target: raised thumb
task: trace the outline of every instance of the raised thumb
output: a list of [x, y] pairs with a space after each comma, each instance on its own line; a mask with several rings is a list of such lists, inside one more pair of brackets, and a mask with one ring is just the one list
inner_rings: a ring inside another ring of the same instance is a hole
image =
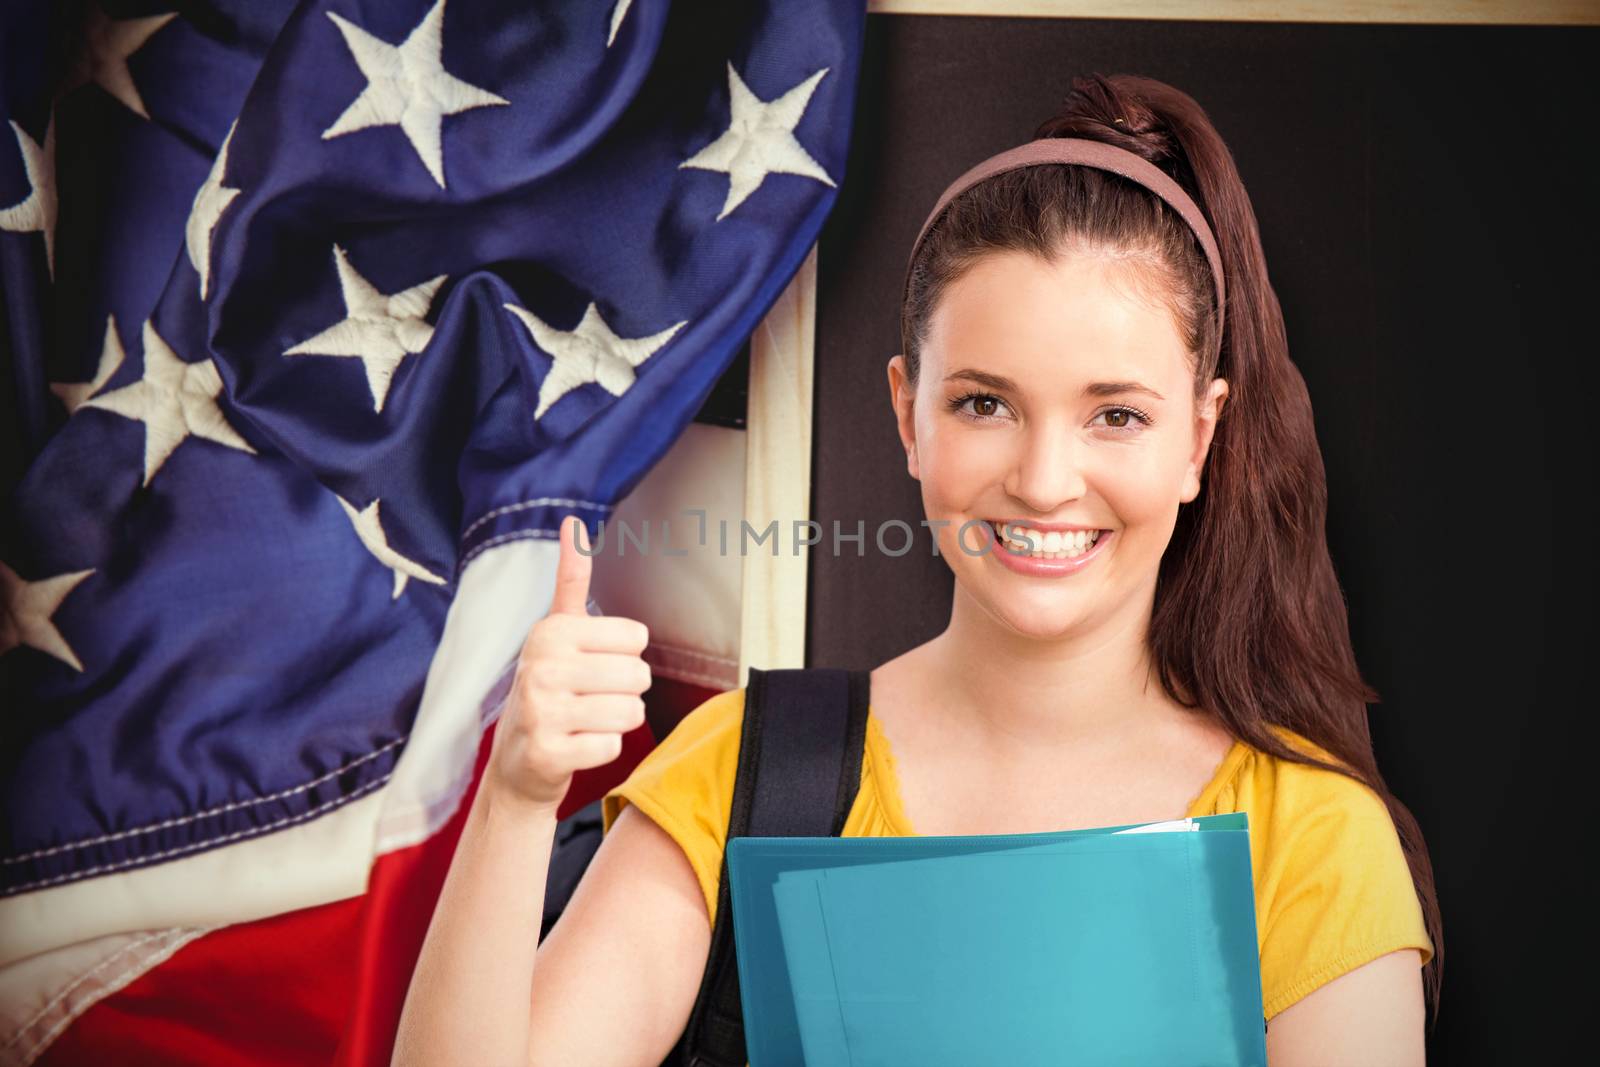
[[550, 613], [586, 614], [592, 568], [592, 557], [579, 550], [579, 546], [588, 551], [589, 545], [586, 528], [579, 517], [569, 516], [563, 520], [560, 536], [560, 551], [553, 598]]

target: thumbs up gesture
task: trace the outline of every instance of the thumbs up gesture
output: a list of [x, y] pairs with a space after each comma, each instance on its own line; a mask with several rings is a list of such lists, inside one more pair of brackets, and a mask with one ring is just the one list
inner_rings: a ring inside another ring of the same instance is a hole
[[497, 727], [484, 785], [554, 816], [577, 770], [609, 764], [620, 755], [623, 735], [643, 723], [646, 709], [641, 696], [651, 685], [651, 670], [641, 656], [648, 642], [648, 630], [642, 622], [620, 617], [592, 616], [586, 613], [593, 560], [577, 548], [589, 549], [587, 531], [580, 519], [570, 515], [562, 524], [554, 597], [548, 614], [533, 625], [520, 652], [512, 688]]

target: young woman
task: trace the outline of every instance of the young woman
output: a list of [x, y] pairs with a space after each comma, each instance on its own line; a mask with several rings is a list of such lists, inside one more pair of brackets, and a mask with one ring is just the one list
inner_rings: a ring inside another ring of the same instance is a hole
[[[888, 389], [910, 472], [957, 583], [945, 632], [873, 670], [863, 777], [844, 835], [1020, 833], [1123, 824], [1233, 811], [1249, 812], [1268, 1051], [1272, 1066], [1422, 1064], [1426, 993], [1437, 1007], [1441, 939], [1429, 861], [1415, 821], [1382, 784], [1368, 735], [1366, 702], [1377, 698], [1360, 679], [1324, 534], [1326, 486], [1306, 389], [1290, 360], [1252, 209], [1227, 148], [1193, 99], [1157, 81], [1121, 76], [1083, 79], [1031, 142], [967, 172], [940, 201], [914, 249], [902, 311], [903, 351], [888, 362]], [[632, 620], [585, 615], [589, 564], [567, 522], [552, 614], [535, 625], [413, 979], [396, 1046], [396, 1062], [655, 1066], [676, 1043], [693, 1006], [708, 953], [739, 743], [744, 690], [724, 692], [693, 710], [605, 802], [607, 835], [561, 921], [536, 949], [555, 813], [575, 770], [608, 763], [643, 716], [645, 627]]]

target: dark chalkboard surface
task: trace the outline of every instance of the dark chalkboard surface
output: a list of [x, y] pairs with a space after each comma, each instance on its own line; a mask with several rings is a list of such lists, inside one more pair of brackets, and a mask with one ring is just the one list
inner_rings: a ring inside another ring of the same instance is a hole
[[1557, 783], [1583, 777], [1565, 735], [1598, 707], [1586, 666], [1594, 585], [1588, 499], [1592, 491], [1597, 230], [1595, 28], [1275, 24], [872, 15], [848, 172], [820, 248], [812, 519], [869, 531], [865, 555], [812, 551], [807, 664], [867, 669], [939, 633], [947, 623], [953, 579], [922, 529], [914, 550], [896, 559], [874, 549], [870, 531], [896, 517], [915, 527], [924, 514], [891, 419], [884, 364], [898, 349], [898, 300], [911, 240], [943, 187], [977, 160], [1027, 139], [1080, 73], [1140, 73], [1176, 84], [1201, 102], [1232, 149], [1256, 210], [1295, 360], [1309, 385], [1329, 477], [1329, 545], [1349, 602], [1357, 660], [1383, 699], [1370, 714], [1379, 759], [1390, 785], [1421, 821], [1435, 865], [1446, 940], [1442, 1012], [1430, 1042], [1430, 1063], [1541, 1062], [1576, 1009], [1573, 989], [1547, 961], [1572, 944], [1585, 887], [1566, 876], [1568, 847], [1550, 824], [1589, 811], [1591, 793], [1564, 803]]

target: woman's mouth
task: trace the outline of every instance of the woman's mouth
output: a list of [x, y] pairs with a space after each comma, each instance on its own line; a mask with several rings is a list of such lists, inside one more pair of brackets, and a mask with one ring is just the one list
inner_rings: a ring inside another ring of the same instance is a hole
[[1044, 531], [1029, 528], [1021, 524], [1009, 524], [995, 520], [985, 520], [985, 524], [994, 536], [994, 555], [1001, 564], [1018, 573], [1036, 576], [1065, 576], [1082, 570], [1104, 552], [1106, 544], [1115, 537], [1115, 532], [1108, 530]]
[[1017, 555], [1038, 559], [1073, 559], [1088, 553], [1108, 531], [1100, 530], [1052, 531], [1048, 532], [1036, 530], [1017, 524], [1004, 525], [992, 520], [984, 520], [996, 534], [997, 544]]

